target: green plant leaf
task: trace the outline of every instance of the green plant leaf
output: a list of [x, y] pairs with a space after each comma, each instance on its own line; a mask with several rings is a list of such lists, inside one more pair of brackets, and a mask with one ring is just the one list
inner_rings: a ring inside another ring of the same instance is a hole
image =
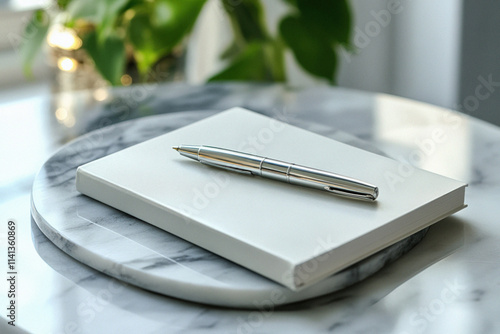
[[222, 60], [226, 60], [234, 58], [242, 52], [243, 46], [242, 44], [238, 43], [234, 40], [232, 41], [220, 55], [219, 58]]
[[134, 55], [136, 59], [140, 73], [144, 76], [150, 68], [162, 57], [166, 55], [173, 50], [191, 30], [206, 0], [158, 0], [151, 3], [147, 3], [137, 10], [128, 27], [128, 34], [129, 40], [134, 48]]
[[209, 79], [209, 81], [231, 81], [235, 80], [266, 81], [272, 81], [272, 77], [266, 66], [264, 43], [255, 42], [247, 45], [244, 51], [237, 57], [223, 70]]
[[32, 69], [32, 64], [36, 56], [44, 43], [50, 24], [50, 20], [48, 14], [41, 10], [36, 10], [27, 25], [24, 31], [20, 47], [22, 64], [24, 75], [29, 78], [33, 78]]
[[297, 0], [282, 0], [285, 2], [289, 4], [290, 5], [297, 6]]
[[73, 0], [68, 6], [68, 10], [73, 20], [78, 19], [83, 19], [95, 24], [99, 43], [103, 43], [106, 38], [111, 35], [114, 31], [115, 24], [118, 18], [123, 12], [130, 0]]
[[99, 0], [90, 0], [86, 1], [82, 0], [72, 0], [67, 6], [67, 11], [73, 19], [83, 19], [90, 22], [95, 23], [102, 17], [98, 15], [98, 6]]
[[97, 25], [98, 42], [101, 44], [114, 32], [113, 30], [118, 17], [122, 13], [124, 8], [130, 0], [110, 0], [102, 1], [99, 2], [99, 15], [102, 15], [102, 17]]
[[346, 45], [350, 45], [351, 19], [351, 15], [349, 6], [346, 0], [296, 0], [296, 4], [299, 11], [301, 20], [308, 26], [310, 30], [315, 30], [316, 34], [320, 34], [326, 40], [330, 41], [330, 43], [338, 43]]
[[130, 0], [72, 0], [67, 7], [67, 10], [73, 19], [84, 19], [97, 25], [101, 24], [104, 20], [108, 20], [116, 17]]
[[248, 42], [256, 40], [265, 40], [269, 38], [265, 28], [263, 17], [263, 9], [260, 0], [246, 0], [237, 2], [231, 1], [222, 1], [225, 11], [229, 16], [234, 30], [239, 37]]
[[103, 43], [99, 43], [96, 32], [92, 31], [84, 36], [83, 41], [83, 47], [88, 53], [93, 60], [96, 68], [104, 78], [113, 85], [120, 85], [120, 79], [124, 72], [126, 56], [124, 41], [115, 35], [110, 35]]
[[288, 16], [281, 21], [279, 28], [282, 38], [292, 51], [298, 63], [307, 71], [313, 75], [327, 79], [333, 83], [337, 62], [337, 56], [328, 40], [325, 39], [298, 17], [294, 16]]
[[56, 1], [58, 6], [61, 10], [65, 10], [70, 2], [72, 1], [70, 0], [58, 0]]

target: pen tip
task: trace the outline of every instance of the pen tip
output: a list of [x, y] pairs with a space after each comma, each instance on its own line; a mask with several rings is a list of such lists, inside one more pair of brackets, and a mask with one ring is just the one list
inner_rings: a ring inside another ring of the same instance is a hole
[[177, 151], [179, 150], [179, 147], [178, 146], [174, 146], [171, 148]]

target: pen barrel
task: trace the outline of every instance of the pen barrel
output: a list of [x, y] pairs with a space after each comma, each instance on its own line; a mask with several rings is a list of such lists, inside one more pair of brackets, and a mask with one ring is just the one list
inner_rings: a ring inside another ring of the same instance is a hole
[[372, 185], [353, 178], [313, 168], [293, 164], [286, 162], [236, 151], [209, 146], [187, 145], [182, 145], [176, 149], [183, 155], [197, 160], [201, 163], [229, 170], [235, 172], [257, 175], [267, 178], [329, 192], [341, 196], [363, 200], [374, 201], [378, 195], [378, 188]]
[[202, 146], [198, 151], [198, 161], [205, 164], [237, 172], [242, 172], [251, 173], [256, 175], [260, 175], [260, 167], [261, 163], [264, 158], [257, 156], [236, 151], [207, 146]]

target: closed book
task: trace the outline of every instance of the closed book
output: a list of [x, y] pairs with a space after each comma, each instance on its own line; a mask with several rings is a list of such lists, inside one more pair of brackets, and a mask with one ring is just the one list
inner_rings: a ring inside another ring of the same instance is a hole
[[[82, 193], [200, 246], [294, 290], [301, 289], [315, 283], [408, 236], [464, 208], [465, 183], [419, 169], [413, 169], [412, 173], [401, 173], [401, 162], [356, 148], [242, 108], [233, 108], [192, 124], [80, 166], [77, 171], [76, 188]], [[181, 144], [207, 145], [245, 152], [311, 167], [351, 177], [378, 186], [380, 195], [374, 203], [339, 197], [326, 192], [250, 175], [241, 174], [205, 165], [181, 156], [172, 147]]]

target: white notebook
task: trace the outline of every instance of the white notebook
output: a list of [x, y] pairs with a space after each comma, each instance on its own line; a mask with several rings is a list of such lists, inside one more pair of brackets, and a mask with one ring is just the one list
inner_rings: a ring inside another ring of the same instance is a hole
[[[418, 169], [410, 176], [400, 175], [400, 162], [368, 152], [275, 120], [241, 108], [234, 108], [86, 164], [77, 168], [76, 189], [84, 194], [176, 235], [295, 290], [308, 286], [428, 226], [465, 207], [464, 196], [466, 184], [446, 177]], [[325, 192], [262, 178], [235, 173], [204, 165], [181, 156], [170, 147], [182, 144], [211, 145], [255, 154], [346, 175], [379, 186], [379, 197], [375, 203], [371, 203], [342, 198]]]

